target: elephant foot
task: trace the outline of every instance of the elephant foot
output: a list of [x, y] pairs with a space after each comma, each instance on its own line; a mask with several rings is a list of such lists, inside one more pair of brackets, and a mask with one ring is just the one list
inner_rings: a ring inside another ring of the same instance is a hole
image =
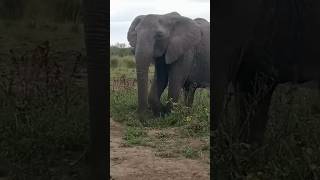
[[167, 115], [171, 112], [170, 108], [166, 107], [168, 106], [163, 106], [161, 110], [161, 116], [163, 117]]
[[153, 109], [153, 116], [156, 117], [160, 117], [161, 113], [160, 111], [154, 111]]
[[157, 103], [148, 102], [150, 103], [150, 108], [153, 114], [153, 116], [158, 117], [160, 116], [160, 107], [162, 106]]
[[152, 109], [153, 115], [156, 117], [163, 117], [167, 115], [169, 112], [170, 114], [170, 110], [165, 106], [161, 105], [160, 107]]
[[142, 109], [138, 109], [137, 112], [139, 115], [142, 115], [147, 113], [148, 112], [148, 108], [144, 108]]
[[148, 109], [149, 108], [145, 108], [143, 109], [138, 109], [137, 112], [137, 116], [139, 120], [142, 120], [147, 119], [148, 115], [150, 112]]

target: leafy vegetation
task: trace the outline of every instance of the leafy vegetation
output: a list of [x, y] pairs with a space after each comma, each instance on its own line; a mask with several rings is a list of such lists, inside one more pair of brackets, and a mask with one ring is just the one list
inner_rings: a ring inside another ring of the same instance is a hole
[[121, 57], [128, 56], [132, 56], [132, 53], [131, 48], [125, 46], [127, 45], [122, 43], [117, 43], [117, 44], [110, 46], [110, 55], [113, 56], [117, 56]]

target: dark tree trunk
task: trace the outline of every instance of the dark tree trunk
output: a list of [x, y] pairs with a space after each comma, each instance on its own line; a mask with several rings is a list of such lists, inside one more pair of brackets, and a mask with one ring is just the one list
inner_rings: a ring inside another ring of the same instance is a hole
[[108, 78], [108, 63], [107, 59], [108, 39], [108, 30], [107, 5], [108, 1], [104, 0], [84, 0], [85, 16], [85, 39], [88, 61], [88, 76], [89, 98], [90, 122], [90, 153], [89, 155], [91, 171], [90, 179], [97, 180], [104, 180], [108, 179], [107, 175], [107, 171], [109, 168], [107, 160], [108, 154], [108, 148], [107, 129], [109, 129], [109, 119], [107, 115], [107, 109], [109, 101], [107, 94], [109, 81]]

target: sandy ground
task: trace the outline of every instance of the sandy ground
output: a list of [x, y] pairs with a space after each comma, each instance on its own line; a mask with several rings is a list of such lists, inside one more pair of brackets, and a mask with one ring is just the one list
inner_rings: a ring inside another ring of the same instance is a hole
[[188, 159], [184, 158], [163, 158], [155, 156], [154, 148], [149, 147], [139, 146], [131, 147], [123, 146], [123, 129], [122, 125], [110, 119], [111, 123], [111, 135], [110, 133], [111, 141], [110, 143], [111, 147], [110, 155], [111, 154], [110, 162], [111, 168], [111, 179], [118, 180], [175, 180], [186, 179], [205, 180], [209, 180], [209, 165], [201, 161]]

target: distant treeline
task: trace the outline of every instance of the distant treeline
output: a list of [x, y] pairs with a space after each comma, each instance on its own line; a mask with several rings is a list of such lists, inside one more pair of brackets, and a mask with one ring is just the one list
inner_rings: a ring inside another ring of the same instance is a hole
[[52, 20], [62, 22], [68, 22], [72, 21], [77, 23], [82, 21], [82, 0], [0, 0], [0, 18], [3, 19], [25, 19], [23, 18], [39, 20], [40, 19]]
[[119, 56], [121, 57], [133, 55], [132, 50], [131, 52], [132, 48], [126, 46], [125, 44], [121, 43], [117, 43], [117, 44], [110, 46], [110, 56]]

